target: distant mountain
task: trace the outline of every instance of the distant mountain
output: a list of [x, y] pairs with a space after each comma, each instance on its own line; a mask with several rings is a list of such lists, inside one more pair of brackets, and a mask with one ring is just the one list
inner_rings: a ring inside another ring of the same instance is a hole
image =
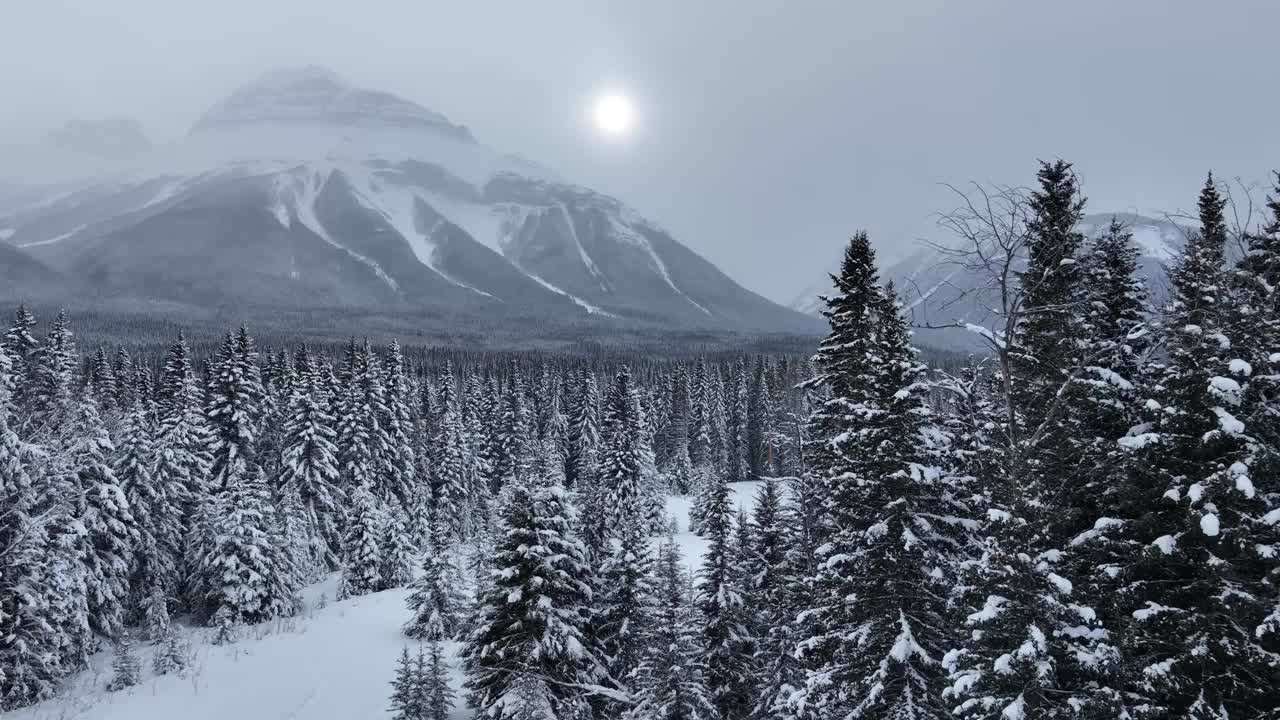
[[[253, 314], [331, 308], [421, 314], [437, 324], [466, 324], [470, 318], [535, 332], [546, 325], [798, 333], [817, 331], [820, 323], [746, 290], [658, 226], [611, 197], [563, 181], [532, 163], [495, 153], [445, 116], [388, 93], [352, 87], [323, 67], [269, 72], [210, 108], [181, 142], [155, 151], [125, 172], [0, 204], [0, 240], [74, 281], [80, 301], [159, 300], [202, 312]], [[17, 294], [10, 288], [0, 288], [0, 299]]]
[[[920, 324], [945, 324], [953, 322], [988, 323], [992, 314], [974, 291], [982, 279], [959, 268], [936, 249], [924, 248], [902, 261], [888, 267], [880, 274], [883, 281], [892, 281], [911, 319]], [[1096, 236], [1107, 229], [1113, 216], [1127, 226], [1139, 251], [1140, 272], [1156, 299], [1165, 297], [1164, 267], [1178, 256], [1191, 229], [1167, 220], [1128, 213], [1106, 214], [1085, 215], [1078, 228], [1088, 237]], [[957, 329], [916, 329], [916, 342], [934, 347], [964, 351], [983, 349], [981, 340], [972, 333]], [[819, 296], [831, 292], [831, 279], [825, 278], [794, 299], [790, 306], [798, 311], [817, 316], [823, 306]], [[836, 272], [838, 262], [828, 272]]]
[[97, 121], [76, 120], [50, 133], [47, 138], [54, 147], [73, 153], [79, 153], [100, 158], [128, 158], [137, 156], [150, 150], [151, 146], [137, 121], [130, 118], [111, 118]]
[[20, 250], [11, 246], [0, 243], [0, 288], [6, 288], [7, 294], [27, 300], [56, 300], [68, 291], [68, 286], [61, 275], [43, 263]]

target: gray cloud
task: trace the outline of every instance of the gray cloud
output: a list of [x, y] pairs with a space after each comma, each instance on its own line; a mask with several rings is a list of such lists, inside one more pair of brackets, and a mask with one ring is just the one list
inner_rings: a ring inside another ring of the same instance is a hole
[[[866, 227], [886, 259], [901, 257], [916, 238], [934, 231], [930, 214], [950, 204], [938, 182], [975, 180], [1028, 183], [1037, 157], [1064, 157], [1077, 163], [1094, 211], [1135, 209], [1148, 212], [1190, 207], [1205, 170], [1262, 180], [1280, 161], [1274, 32], [1280, 25], [1280, 4], [1267, 0], [1031, 3], [1014, 0], [774, 3], [733, 0], [572, 2], [231, 0], [209, 3], [120, 1], [13, 3], [5, 8], [0, 53], [0, 126], [12, 142], [75, 118], [136, 116], [155, 140], [180, 135], [208, 105], [267, 68], [315, 63], [329, 66], [358, 84], [392, 91], [449, 116], [498, 150], [522, 153], [577, 182], [619, 195], [751, 288], [785, 302], [832, 261], [849, 232]], [[587, 103], [604, 89], [629, 92], [639, 104], [639, 131], [624, 144], [603, 143], [587, 127]], [[0, 175], [20, 178], [26, 168], [11, 163]]]

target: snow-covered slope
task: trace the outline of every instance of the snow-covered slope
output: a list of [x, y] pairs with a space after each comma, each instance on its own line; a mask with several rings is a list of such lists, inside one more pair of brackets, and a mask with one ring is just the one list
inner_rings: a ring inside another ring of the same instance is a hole
[[[142, 684], [130, 690], [112, 693], [104, 689], [111, 676], [109, 651], [94, 657], [92, 668], [73, 679], [57, 699], [5, 715], [7, 720], [281, 720], [362, 720], [385, 717], [395, 664], [402, 647], [416, 644], [402, 635], [401, 626], [411, 617], [404, 604], [409, 591], [401, 588], [334, 603], [337, 576], [306, 589], [304, 610], [299, 616], [246, 629], [237, 643], [221, 646], [210, 645], [205, 629], [183, 628], [193, 646], [194, 662], [186, 677], [151, 675], [149, 646], [139, 648], [144, 671]], [[704, 539], [688, 533], [688, 498], [670, 497], [666, 507], [681, 529], [676, 538], [689, 565], [700, 563], [708, 545]], [[459, 700], [451, 717], [457, 720], [474, 717], [463, 701], [456, 642], [445, 646]], [[759, 482], [731, 484], [733, 506], [752, 510]]]
[[[991, 319], [990, 308], [973, 291], [982, 279], [958, 267], [935, 248], [923, 248], [907, 258], [882, 270], [882, 281], [892, 281], [910, 317], [919, 324], [945, 324], [959, 321], [983, 324]], [[1133, 241], [1139, 251], [1140, 270], [1155, 298], [1162, 298], [1164, 293], [1163, 268], [1178, 257], [1190, 229], [1172, 221], [1128, 213], [1108, 214], [1101, 213], [1086, 215], [1078, 227], [1087, 237], [1094, 237], [1105, 231], [1113, 217], [1121, 221], [1133, 234]], [[916, 331], [917, 342], [935, 347], [962, 350], [980, 350], [982, 346], [976, 335], [962, 330], [937, 330], [921, 329]], [[823, 279], [796, 297], [790, 304], [793, 309], [817, 316], [823, 307], [819, 296], [831, 293], [832, 283], [825, 274]], [[834, 273], [838, 268], [838, 261], [827, 272]]]
[[817, 329], [812, 319], [774, 304], [740, 286], [658, 226], [611, 197], [567, 183], [532, 163], [496, 153], [440, 114], [387, 93], [353, 87], [325, 69], [314, 67], [271, 72], [238, 90], [206, 112], [186, 137], [92, 183], [65, 183], [15, 206], [0, 207], [3, 240], [81, 282], [86, 297], [139, 297], [204, 307], [277, 308], [360, 307], [399, 311], [425, 310], [450, 317], [497, 316], [555, 323], [644, 324], [666, 327], [805, 332]]

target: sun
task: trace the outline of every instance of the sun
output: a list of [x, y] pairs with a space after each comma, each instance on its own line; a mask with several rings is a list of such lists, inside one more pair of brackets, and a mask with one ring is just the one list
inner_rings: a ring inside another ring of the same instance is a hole
[[634, 125], [635, 115], [633, 104], [629, 98], [620, 94], [607, 94], [599, 97], [595, 100], [593, 108], [593, 119], [598, 130], [607, 135], [617, 137], [625, 136], [629, 133]]

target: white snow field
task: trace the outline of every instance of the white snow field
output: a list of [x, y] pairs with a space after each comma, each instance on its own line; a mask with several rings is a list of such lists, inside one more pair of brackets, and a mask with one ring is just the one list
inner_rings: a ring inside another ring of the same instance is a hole
[[[395, 589], [334, 603], [337, 574], [304, 590], [305, 609], [299, 616], [242, 629], [239, 641], [219, 647], [209, 644], [210, 630], [203, 628], [183, 628], [193, 647], [194, 660], [185, 677], [173, 675], [157, 677], [150, 671], [152, 646], [141, 641], [135, 644], [143, 669], [143, 680], [136, 688], [110, 693], [104, 688], [111, 677], [112, 651], [101, 652], [92, 660], [92, 667], [69, 681], [56, 699], [8, 714], [7, 720], [362, 720], [389, 717], [388, 698], [398, 656], [404, 646], [414, 652], [418, 643], [401, 635], [401, 627], [410, 615], [405, 605], [408, 589]], [[669, 497], [666, 510], [679, 521], [677, 540], [687, 563], [704, 555], [707, 541], [688, 532], [689, 497]], [[458, 643], [445, 645], [458, 698], [451, 718], [462, 720], [475, 716], [465, 703], [457, 660]], [[732, 483], [733, 506], [752, 510], [759, 482]]]

